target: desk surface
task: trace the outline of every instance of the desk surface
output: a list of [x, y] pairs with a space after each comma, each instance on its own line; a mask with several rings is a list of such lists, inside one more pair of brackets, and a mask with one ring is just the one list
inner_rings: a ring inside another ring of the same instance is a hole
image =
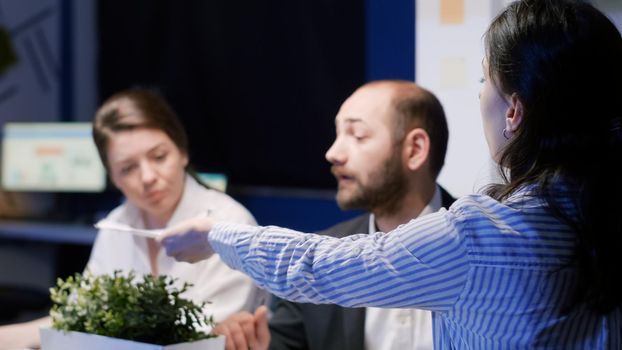
[[92, 226], [88, 226], [83, 224], [51, 222], [33, 222], [14, 220], [0, 220], [0, 238], [36, 241], [42, 242], [63, 243], [87, 245], [92, 245], [97, 234], [97, 229]]

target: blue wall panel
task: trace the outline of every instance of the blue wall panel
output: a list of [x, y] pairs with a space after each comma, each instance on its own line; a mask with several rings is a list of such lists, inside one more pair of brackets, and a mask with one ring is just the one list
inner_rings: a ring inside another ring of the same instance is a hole
[[374, 0], [366, 0], [366, 70], [367, 80], [394, 79], [415, 80], [415, 0], [396, 0], [392, 1]]

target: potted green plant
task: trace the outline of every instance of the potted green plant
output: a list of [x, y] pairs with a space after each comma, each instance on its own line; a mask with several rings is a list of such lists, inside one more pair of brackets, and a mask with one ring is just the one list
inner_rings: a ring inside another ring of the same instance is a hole
[[69, 277], [65, 280], [59, 279], [56, 286], [50, 290], [53, 303], [50, 313], [52, 320], [52, 329], [41, 329], [41, 341], [43, 350], [101, 349], [166, 350], [224, 349], [224, 338], [212, 336], [201, 330], [213, 325], [213, 319], [203, 314], [203, 305], [198, 305], [180, 296], [191, 286], [186, 283], [180, 290], [174, 287], [174, 279], [167, 276], [154, 277], [147, 275], [138, 280], [133, 272], [126, 276], [117, 271], [112, 275], [77, 274]]

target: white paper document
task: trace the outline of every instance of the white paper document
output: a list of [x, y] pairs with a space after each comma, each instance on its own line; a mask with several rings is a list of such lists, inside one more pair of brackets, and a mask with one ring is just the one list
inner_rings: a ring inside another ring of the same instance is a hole
[[121, 232], [126, 232], [137, 235], [149, 238], [158, 238], [164, 230], [160, 229], [141, 229], [132, 227], [128, 225], [104, 219], [98, 222], [94, 226], [95, 228], [103, 230], [109, 230]]

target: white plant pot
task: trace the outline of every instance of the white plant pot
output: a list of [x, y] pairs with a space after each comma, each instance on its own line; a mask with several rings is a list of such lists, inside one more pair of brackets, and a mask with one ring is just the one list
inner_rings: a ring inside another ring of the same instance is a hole
[[147, 350], [223, 350], [225, 347], [225, 337], [221, 336], [188, 343], [183, 343], [163, 346], [159, 345], [138, 342], [121, 339], [102, 336], [79, 332], [66, 332], [60, 331], [50, 328], [40, 328], [41, 344], [41, 350]]

